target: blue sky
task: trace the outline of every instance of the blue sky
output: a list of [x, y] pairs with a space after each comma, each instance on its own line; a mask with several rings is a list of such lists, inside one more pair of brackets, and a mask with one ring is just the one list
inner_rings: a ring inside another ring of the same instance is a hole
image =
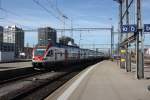
[[[118, 20], [118, 4], [112, 0], [57, 0], [57, 5], [61, 12], [62, 12], [70, 19], [72, 19], [73, 23], [73, 27], [111, 27], [111, 25], [115, 25], [115, 31], [117, 30], [118, 24], [117, 26]], [[0, 11], [1, 15], [0, 16], [0, 23], [2, 26], [18, 24], [16, 25], [23, 28], [23, 29], [27, 29], [31, 28], [35, 29], [39, 27], [50, 26], [54, 28], [62, 28], [62, 23], [51, 14], [48, 13], [31, 0], [1, 0], [1, 7], [11, 12], [8, 12]], [[81, 40], [81, 44], [110, 44], [110, 32], [108, 31], [89, 31], [91, 32], [72, 32], [74, 33], [73, 38], [74, 38], [76, 43], [79, 43], [79, 39], [80, 33], [82, 34]], [[150, 23], [148, 11], [150, 10], [149, 6], [150, 2], [149, 0], [143, 0], [143, 12], [144, 22], [149, 23]], [[26, 32], [25, 39], [25, 43], [29, 42], [32, 45], [37, 43], [37, 32]], [[52, 5], [56, 6], [56, 0], [35, 0], [39, 2], [51, 11], [55, 15], [59, 15], [51, 8], [51, 4]], [[70, 28], [71, 24], [70, 20], [66, 20], [66, 28]], [[66, 32], [65, 35], [69, 35], [70, 37], [70, 32]], [[60, 36], [60, 33], [58, 33], [58, 36]], [[115, 37], [115, 40], [117, 40], [117, 37]]]

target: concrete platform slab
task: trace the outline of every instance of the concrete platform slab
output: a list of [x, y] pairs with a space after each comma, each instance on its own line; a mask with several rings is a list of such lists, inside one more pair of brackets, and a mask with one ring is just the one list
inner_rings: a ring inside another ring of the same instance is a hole
[[64, 85], [57, 90], [52, 94], [45, 99], [46, 100], [150, 100], [150, 90], [149, 92], [147, 88], [149, 84], [150, 86], [150, 80], [142, 79], [144, 80], [137, 80], [134, 74], [125, 72], [125, 70], [119, 68], [119, 66], [114, 62], [108, 61], [104, 61], [92, 66], [91, 66], [72, 79]]
[[28, 67], [32, 67], [32, 62], [14, 62], [12, 63], [0, 63], [0, 71], [10, 70], [15, 69], [25, 68]]

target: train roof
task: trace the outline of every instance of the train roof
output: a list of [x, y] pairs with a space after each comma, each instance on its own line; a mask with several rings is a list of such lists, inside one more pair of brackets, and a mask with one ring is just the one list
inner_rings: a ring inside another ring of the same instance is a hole
[[58, 43], [56, 43], [55, 46], [60, 47], [68, 48], [66, 47], [73, 48], [78, 48], [79, 50], [79, 46], [70, 45], [66, 45]]
[[[74, 48], [86, 51], [95, 52], [101, 53], [103, 52], [99, 52], [94, 50], [84, 48], [80, 48], [79, 46], [70, 45], [66, 45], [58, 43], [55, 43], [53, 46], [64, 48]], [[46, 49], [48, 45], [36, 45], [36, 48], [42, 49]]]

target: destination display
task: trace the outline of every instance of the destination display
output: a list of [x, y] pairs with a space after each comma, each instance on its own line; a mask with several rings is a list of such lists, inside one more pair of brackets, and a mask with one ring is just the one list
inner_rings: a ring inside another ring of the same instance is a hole
[[[134, 23], [133, 25], [122, 25], [121, 29], [121, 33], [132, 33], [137, 32], [137, 27]], [[143, 31], [146, 32], [150, 32], [150, 24], [144, 24]]]

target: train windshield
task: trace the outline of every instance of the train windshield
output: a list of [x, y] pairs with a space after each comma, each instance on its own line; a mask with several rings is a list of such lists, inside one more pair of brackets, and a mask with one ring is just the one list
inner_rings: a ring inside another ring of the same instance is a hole
[[35, 56], [43, 56], [45, 52], [45, 49], [36, 49], [34, 53]]

